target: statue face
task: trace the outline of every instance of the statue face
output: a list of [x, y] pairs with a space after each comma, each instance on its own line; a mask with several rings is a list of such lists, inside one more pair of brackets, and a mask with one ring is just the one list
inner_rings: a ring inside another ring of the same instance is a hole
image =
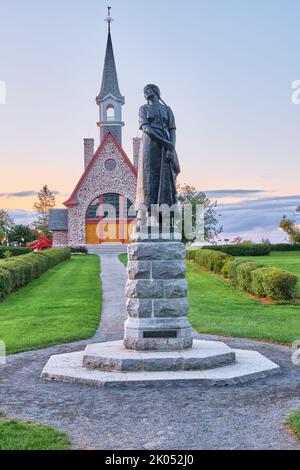
[[153, 88], [151, 87], [146, 87], [144, 91], [144, 95], [146, 100], [148, 100], [153, 98], [157, 95], [156, 94]]

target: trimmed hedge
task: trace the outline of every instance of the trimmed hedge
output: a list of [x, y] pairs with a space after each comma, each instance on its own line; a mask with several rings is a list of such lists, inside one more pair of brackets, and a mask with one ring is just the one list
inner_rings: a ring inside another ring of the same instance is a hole
[[227, 260], [226, 261], [222, 270], [222, 274], [223, 274], [225, 278], [227, 278], [231, 279], [234, 285], [237, 285], [237, 270], [239, 265], [246, 262], [242, 260], [232, 258]]
[[296, 244], [286, 244], [282, 243], [280, 244], [273, 244], [269, 246], [271, 246], [271, 250], [272, 252], [281, 251], [300, 251], [300, 243]]
[[295, 296], [295, 289], [297, 282], [297, 276], [282, 269], [269, 266], [264, 266], [256, 262], [251, 262], [240, 259], [235, 259], [228, 254], [217, 251], [205, 249], [187, 250], [187, 258], [193, 260], [202, 267], [207, 270], [218, 274], [222, 273], [225, 277], [230, 279], [234, 286], [238, 287], [245, 291], [253, 294], [259, 297], [282, 301], [287, 300], [292, 300]]
[[71, 255], [71, 250], [68, 248], [51, 248], [53, 249], [49, 249], [39, 252], [39, 255], [48, 258], [51, 267], [59, 263], [68, 259], [70, 259]]
[[231, 260], [232, 258], [231, 256], [225, 253], [220, 252], [207, 249], [198, 249], [194, 250], [188, 250], [188, 259], [192, 259], [202, 267], [219, 275], [222, 271], [223, 267], [227, 260]]
[[34, 279], [38, 278], [42, 274], [55, 265], [70, 258], [71, 256], [71, 252], [69, 248], [55, 248], [53, 249], [48, 249], [41, 252], [35, 252], [0, 261], [0, 299], [3, 299], [13, 291], [25, 286]]
[[236, 282], [239, 287], [243, 290], [250, 293], [254, 293], [253, 291], [252, 280], [251, 276], [252, 272], [263, 267], [264, 266], [255, 262], [243, 262], [237, 266], [237, 273]]
[[290, 300], [294, 298], [295, 294], [295, 289], [297, 282], [297, 276], [282, 269], [270, 267], [263, 267], [251, 272], [251, 285], [254, 294], [264, 297], [276, 300]]
[[219, 245], [205, 246], [204, 248], [229, 254], [233, 256], [264, 256], [269, 255], [272, 250], [272, 244], [240, 244], [238, 245]]
[[19, 247], [5, 246], [1, 246], [0, 249], [0, 259], [4, 259], [5, 258], [4, 253], [8, 251], [10, 251], [13, 257], [16, 256], [18, 256], [26, 254], [33, 252], [33, 250], [32, 248], [24, 247]]
[[0, 267], [0, 299], [2, 299], [4, 298], [11, 293], [12, 289], [13, 282], [12, 280], [12, 276], [10, 272], [4, 269], [1, 269]]

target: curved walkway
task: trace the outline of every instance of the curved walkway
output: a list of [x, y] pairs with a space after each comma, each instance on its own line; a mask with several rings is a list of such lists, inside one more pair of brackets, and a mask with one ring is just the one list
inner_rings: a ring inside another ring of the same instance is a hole
[[125, 317], [125, 300], [124, 291], [126, 273], [116, 254], [101, 255], [103, 291], [103, 309], [100, 327], [93, 339], [10, 356], [6, 366], [0, 366], [0, 408], [9, 416], [22, 420], [29, 420], [54, 426], [68, 433], [74, 448], [91, 449], [300, 449], [300, 441], [288, 432], [282, 422], [289, 413], [300, 407], [300, 368], [292, 365], [290, 348], [277, 345], [246, 340], [217, 338], [207, 335], [196, 335], [202, 338], [224, 339], [226, 343], [235, 348], [257, 350], [282, 366], [282, 374], [257, 381], [251, 384], [218, 388], [212, 388], [189, 386], [180, 388], [166, 387], [127, 389], [100, 389], [88, 386], [44, 381], [39, 376], [50, 355], [83, 349], [86, 344], [98, 341], [120, 339], [123, 334], [123, 324]]

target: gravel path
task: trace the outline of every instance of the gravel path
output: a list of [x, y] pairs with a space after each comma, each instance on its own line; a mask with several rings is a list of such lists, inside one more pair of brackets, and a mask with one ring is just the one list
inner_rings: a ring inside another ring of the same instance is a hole
[[[50, 355], [84, 349], [85, 344], [100, 341], [119, 339], [123, 336], [123, 322], [125, 317], [124, 286], [126, 278], [125, 270], [116, 255], [101, 255], [103, 291], [104, 295], [101, 326], [93, 339], [10, 356], [6, 366], [0, 366], [0, 409], [15, 418], [34, 421], [55, 426], [69, 434], [74, 448], [89, 449], [300, 449], [300, 441], [288, 432], [283, 423], [289, 413], [300, 407], [300, 368], [292, 365], [290, 348], [271, 344], [239, 339], [225, 339], [226, 343], [235, 348], [258, 350], [282, 367], [282, 374], [240, 386], [209, 388], [196, 386], [178, 387], [165, 387], [103, 390], [88, 386], [43, 381], [39, 376]], [[201, 338], [218, 338], [207, 335], [196, 335]]]

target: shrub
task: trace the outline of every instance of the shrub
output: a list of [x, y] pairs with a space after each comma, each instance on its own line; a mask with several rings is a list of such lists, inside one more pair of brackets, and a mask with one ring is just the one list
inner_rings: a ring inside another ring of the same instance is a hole
[[25, 254], [27, 254], [33, 252], [33, 249], [31, 248], [25, 247], [1, 246], [0, 249], [0, 259], [2, 259], [6, 256], [4, 255], [5, 251], [10, 251], [13, 257], [18, 256]]
[[36, 252], [0, 261], [0, 299], [2, 299], [8, 295], [12, 290], [22, 287], [45, 272], [51, 267], [61, 262], [70, 258], [72, 252], [67, 248], [60, 248], [56, 249], [51, 249], [40, 252]]
[[195, 260], [195, 256], [197, 251], [197, 249], [188, 249], [186, 252], [186, 258], [189, 260]]
[[232, 258], [227, 260], [223, 267], [222, 271], [223, 275], [231, 280], [236, 287], [238, 285], [237, 276], [237, 272], [238, 266], [245, 263], [245, 260], [233, 259]]
[[282, 269], [270, 267], [262, 267], [251, 272], [251, 276], [252, 292], [258, 296], [269, 298], [275, 300], [289, 300], [294, 298], [295, 294], [295, 288], [297, 281], [297, 276]]
[[300, 243], [296, 244], [280, 243], [282, 244], [272, 244], [271, 247], [271, 251], [300, 251]]
[[11, 273], [12, 279], [12, 290], [22, 287], [26, 284], [26, 269], [23, 263], [11, 261], [10, 262], [4, 261], [0, 261], [0, 269], [4, 269]]
[[206, 249], [198, 249], [196, 250], [190, 250], [192, 258], [195, 262], [205, 269], [212, 272], [217, 273], [221, 273], [223, 267], [227, 259], [231, 259], [231, 256], [225, 253], [223, 253]]
[[9, 271], [0, 268], [0, 299], [4, 299], [5, 297], [11, 293], [12, 289], [13, 282], [11, 273]]
[[203, 248], [212, 250], [216, 251], [220, 251], [229, 254], [233, 256], [264, 256], [270, 253], [272, 249], [272, 245], [268, 244], [241, 244], [237, 245], [217, 245], [207, 246]]
[[236, 269], [237, 273], [236, 281], [238, 286], [242, 289], [247, 292], [252, 293], [252, 287], [251, 272], [264, 266], [255, 262], [243, 262], [238, 265]]
[[[48, 270], [49, 266], [49, 262], [47, 262], [45, 258], [40, 256], [40, 253], [29, 253], [31, 254], [23, 255], [19, 256], [18, 258], [13, 261], [16, 262], [24, 262], [31, 266], [31, 270], [30, 281], [33, 279], [37, 278], [42, 274]], [[12, 262], [12, 258], [7, 262]]]
[[45, 257], [49, 260], [50, 266], [51, 267], [52, 267], [61, 262], [70, 259], [71, 255], [71, 251], [70, 248], [53, 248], [51, 249], [44, 250], [38, 253], [40, 254], [40, 255]]
[[88, 249], [84, 246], [79, 246], [75, 247], [70, 247], [71, 253], [73, 255], [87, 255], [88, 253]]

